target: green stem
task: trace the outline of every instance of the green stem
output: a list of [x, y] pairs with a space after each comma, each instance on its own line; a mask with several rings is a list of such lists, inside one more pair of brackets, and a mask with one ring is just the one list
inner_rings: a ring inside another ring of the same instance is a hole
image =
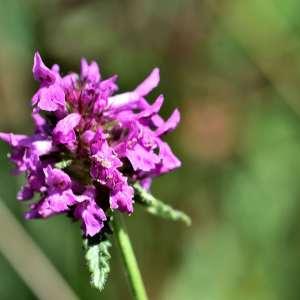
[[136, 259], [130, 240], [123, 218], [122, 214], [115, 213], [113, 217], [114, 234], [122, 256], [122, 258], [132, 291], [135, 300], [146, 300], [148, 299], [139, 268]]

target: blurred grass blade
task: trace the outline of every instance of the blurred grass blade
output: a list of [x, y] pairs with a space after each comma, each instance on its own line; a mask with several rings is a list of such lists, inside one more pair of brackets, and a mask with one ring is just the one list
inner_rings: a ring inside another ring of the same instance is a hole
[[37, 299], [47, 300], [56, 299], [75, 300], [79, 299], [75, 293], [45, 254], [42, 251], [23, 227], [1, 200], [0, 201], [0, 225], [1, 229], [0, 234], [0, 252], [7, 260], [32, 291], [36, 295]]
[[191, 224], [191, 218], [187, 215], [181, 211], [175, 209], [161, 201], [156, 198], [141, 187], [137, 182], [134, 186], [136, 198], [139, 202], [147, 207], [147, 211], [152, 214], [163, 218], [168, 219], [175, 221], [181, 221], [185, 223], [186, 225], [190, 226]]
[[111, 246], [111, 242], [108, 240], [102, 240], [99, 244], [95, 245], [88, 245], [88, 241], [86, 239], [84, 242], [84, 246], [86, 250], [86, 254], [85, 256], [88, 266], [90, 273], [90, 279], [91, 285], [101, 291], [102, 291], [104, 287], [107, 280], [110, 269], [109, 261], [111, 257], [109, 250]]

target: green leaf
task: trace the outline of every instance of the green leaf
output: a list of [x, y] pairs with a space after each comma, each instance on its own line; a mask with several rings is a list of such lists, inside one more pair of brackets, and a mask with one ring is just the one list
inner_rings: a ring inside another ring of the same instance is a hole
[[88, 241], [84, 239], [84, 247], [86, 251], [85, 256], [90, 273], [90, 279], [91, 285], [101, 291], [102, 291], [104, 287], [110, 271], [110, 267], [109, 262], [111, 256], [109, 252], [109, 248], [111, 247], [111, 242], [108, 240], [102, 240], [99, 244], [95, 245], [88, 245]]
[[63, 160], [59, 162], [58, 161], [55, 165], [55, 168], [62, 169], [64, 169], [68, 167], [72, 164], [72, 160], [70, 159], [68, 160]]
[[152, 214], [163, 218], [168, 219], [175, 221], [181, 221], [185, 223], [185, 224], [189, 226], [191, 225], [191, 221], [190, 217], [181, 211], [175, 209], [154, 197], [153, 195], [149, 193], [145, 190], [137, 183], [135, 183], [134, 186], [137, 201], [139, 201], [139, 202], [147, 207], [147, 211]]

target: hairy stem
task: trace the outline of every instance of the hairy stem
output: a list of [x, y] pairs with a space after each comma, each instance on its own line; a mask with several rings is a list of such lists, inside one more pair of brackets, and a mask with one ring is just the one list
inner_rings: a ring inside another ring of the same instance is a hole
[[113, 217], [113, 221], [114, 233], [116, 240], [120, 250], [125, 269], [128, 277], [130, 286], [135, 300], [146, 300], [148, 299], [139, 268], [136, 259], [130, 240], [123, 218], [122, 214], [115, 213]]

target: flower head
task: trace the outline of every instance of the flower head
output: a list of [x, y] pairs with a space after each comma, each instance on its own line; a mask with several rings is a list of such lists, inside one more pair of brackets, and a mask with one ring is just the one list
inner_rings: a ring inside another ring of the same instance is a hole
[[71, 73], [62, 77], [56, 64], [49, 69], [37, 52], [34, 57], [33, 76], [41, 84], [32, 99], [33, 110], [32, 115], [35, 131], [31, 136], [0, 133], [0, 139], [11, 146], [10, 158], [16, 168], [15, 173], [25, 172], [26, 182], [18, 194], [19, 200], [29, 200], [36, 194], [40, 194], [40, 200], [30, 206], [30, 210], [26, 214], [26, 218], [45, 218], [58, 214], [67, 214], [75, 220], [80, 220], [85, 236], [93, 236], [100, 232], [108, 218], [108, 210], [117, 210], [130, 214], [134, 211], [134, 190], [132, 185], [136, 182], [149, 189], [153, 178], [181, 166], [180, 162], [162, 137], [176, 127], [181, 117], [177, 109], [166, 121], [158, 115], [164, 100], [162, 94], [150, 105], [145, 97], [159, 84], [159, 71], [156, 67], [141, 84], [131, 91], [117, 94], [116, 75], [107, 79], [102, 79], [97, 63], [82, 59], [80, 74]]

